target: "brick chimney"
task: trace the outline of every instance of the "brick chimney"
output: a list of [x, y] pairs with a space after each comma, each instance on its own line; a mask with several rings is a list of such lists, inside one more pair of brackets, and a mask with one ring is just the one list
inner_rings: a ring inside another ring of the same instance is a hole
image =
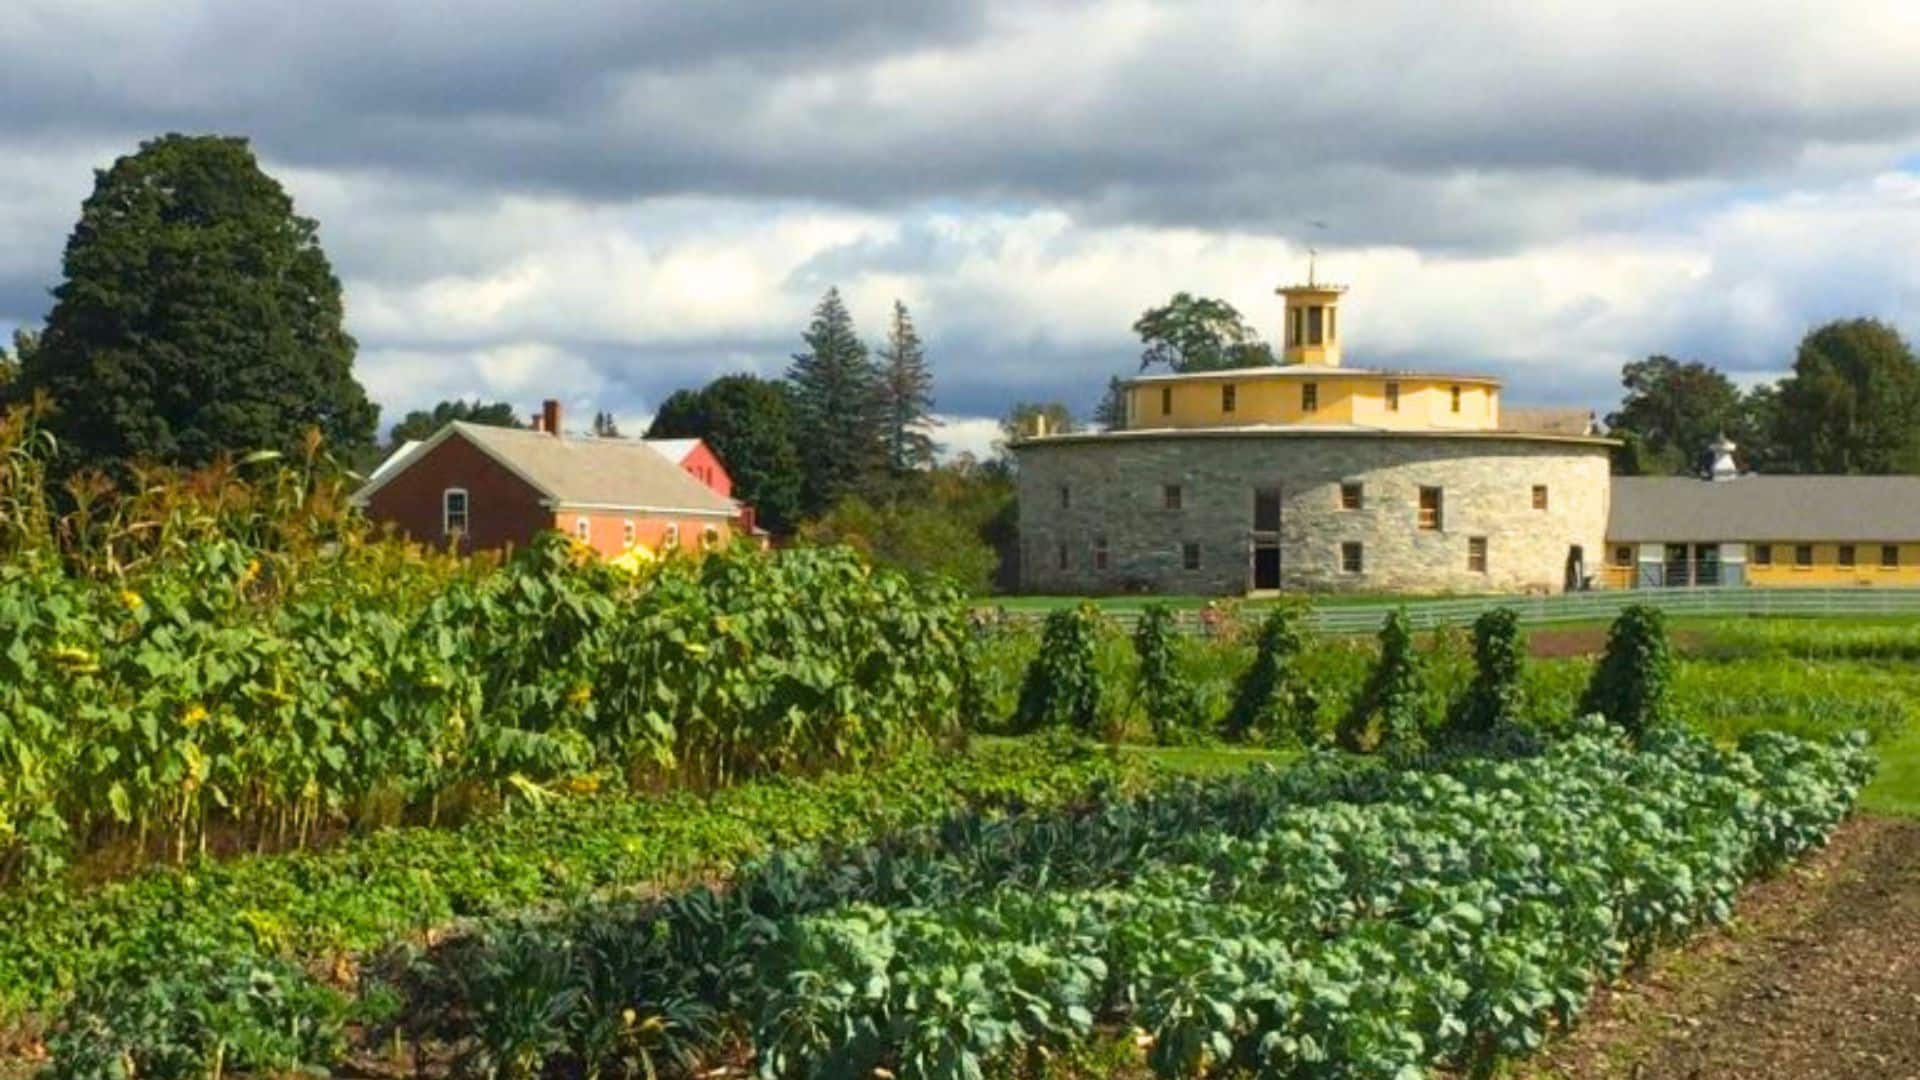
[[556, 436], [562, 434], [562, 426], [561, 403], [556, 399], [544, 399], [536, 429]]

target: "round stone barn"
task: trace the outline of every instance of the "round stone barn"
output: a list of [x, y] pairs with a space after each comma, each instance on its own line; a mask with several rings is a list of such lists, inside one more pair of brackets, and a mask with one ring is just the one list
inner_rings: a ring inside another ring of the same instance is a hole
[[1021, 587], [1027, 592], [1235, 594], [1280, 590], [1446, 593], [1553, 591], [1583, 587], [1598, 570], [1608, 523], [1610, 440], [1598, 436], [1586, 410], [1502, 408], [1500, 381], [1484, 376], [1342, 367], [1337, 312], [1340, 287], [1311, 283], [1279, 290], [1288, 302], [1281, 365], [1142, 377], [1124, 383], [1125, 423], [1115, 430], [1085, 433], [1030, 432], [1017, 441]]

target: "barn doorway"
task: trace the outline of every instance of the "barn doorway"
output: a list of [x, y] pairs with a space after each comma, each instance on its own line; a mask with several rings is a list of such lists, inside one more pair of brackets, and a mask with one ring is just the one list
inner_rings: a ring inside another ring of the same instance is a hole
[[1277, 486], [1255, 487], [1252, 510], [1250, 585], [1252, 591], [1277, 591], [1281, 585], [1280, 532], [1281, 524], [1281, 489]]

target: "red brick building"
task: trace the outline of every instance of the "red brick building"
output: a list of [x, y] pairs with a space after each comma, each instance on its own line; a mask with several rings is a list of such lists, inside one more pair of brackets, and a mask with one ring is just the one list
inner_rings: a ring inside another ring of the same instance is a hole
[[527, 545], [540, 530], [553, 529], [582, 540], [610, 558], [638, 544], [655, 550], [679, 545], [727, 542], [736, 531], [751, 530], [751, 512], [727, 496], [731, 485], [717, 459], [702, 444], [703, 466], [726, 485], [722, 491], [641, 440], [568, 435], [562, 430], [559, 403], [548, 401], [532, 431], [453, 422], [423, 442], [402, 447], [377, 469], [354, 499], [373, 521], [389, 523], [411, 539], [438, 544], [457, 542], [464, 551]]

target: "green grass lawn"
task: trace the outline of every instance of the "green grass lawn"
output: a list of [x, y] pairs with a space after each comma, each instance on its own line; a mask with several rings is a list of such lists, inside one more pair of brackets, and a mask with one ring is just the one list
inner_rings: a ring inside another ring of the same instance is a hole
[[1861, 806], [1868, 811], [1920, 818], [1920, 728], [1882, 742], [1877, 748], [1880, 758], [1880, 770], [1861, 797]]

